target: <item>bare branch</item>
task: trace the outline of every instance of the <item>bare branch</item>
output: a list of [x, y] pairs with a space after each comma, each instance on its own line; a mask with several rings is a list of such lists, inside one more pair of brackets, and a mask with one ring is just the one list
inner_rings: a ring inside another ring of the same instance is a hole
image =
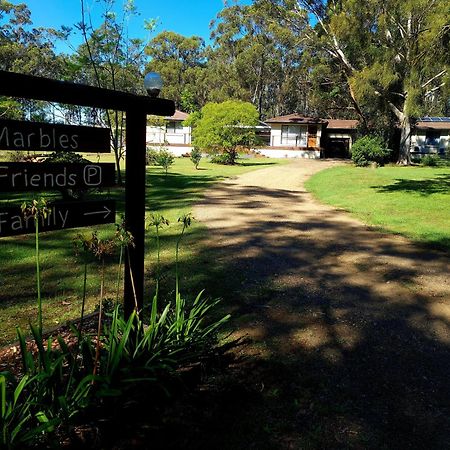
[[447, 69], [445, 69], [443, 70], [434, 76], [423, 84], [422, 83], [421, 88], [424, 88], [436, 79], [447, 74]]

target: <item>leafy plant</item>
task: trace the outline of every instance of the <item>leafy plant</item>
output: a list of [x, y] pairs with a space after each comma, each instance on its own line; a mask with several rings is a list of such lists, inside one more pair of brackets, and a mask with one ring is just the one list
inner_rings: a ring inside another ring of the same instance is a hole
[[356, 166], [360, 166], [362, 167], [367, 166], [372, 163], [379, 165], [383, 165], [391, 154], [391, 150], [386, 147], [380, 137], [376, 136], [364, 136], [356, 141], [353, 145], [351, 151], [352, 159]]
[[194, 165], [196, 170], [198, 170], [198, 168], [202, 155], [201, 150], [196, 147], [194, 147], [190, 155], [190, 159]]
[[160, 265], [160, 233], [159, 235], [160, 229], [164, 226], [169, 226], [169, 221], [160, 214], [155, 212], [151, 213], [147, 222], [147, 228], [151, 227], [155, 227], [156, 242], [157, 254], [156, 277], [156, 297], [158, 296], [159, 292]]
[[174, 155], [169, 151], [165, 148], [161, 148], [157, 153], [155, 160], [155, 163], [159, 166], [161, 166], [164, 170], [166, 175], [167, 175], [169, 168], [173, 165], [174, 161]]
[[420, 161], [423, 166], [431, 167], [435, 167], [439, 165], [440, 159], [439, 157], [431, 155], [426, 155]]

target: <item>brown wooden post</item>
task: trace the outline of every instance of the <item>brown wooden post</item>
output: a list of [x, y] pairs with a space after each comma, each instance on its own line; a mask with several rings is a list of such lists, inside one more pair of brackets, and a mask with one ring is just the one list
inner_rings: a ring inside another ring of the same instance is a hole
[[125, 218], [126, 228], [132, 235], [134, 239], [134, 247], [130, 246], [125, 261], [124, 308], [125, 317], [129, 317], [135, 306], [139, 312], [143, 308], [144, 286], [145, 218], [146, 163], [146, 122], [147, 118], [145, 109], [138, 108], [126, 111], [126, 171], [125, 194]]

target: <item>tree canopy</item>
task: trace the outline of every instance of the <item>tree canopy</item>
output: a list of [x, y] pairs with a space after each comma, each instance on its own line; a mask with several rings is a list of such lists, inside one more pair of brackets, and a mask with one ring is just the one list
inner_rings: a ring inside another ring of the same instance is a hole
[[255, 126], [258, 125], [258, 113], [255, 107], [250, 103], [237, 100], [231, 100], [221, 103], [209, 103], [203, 107], [200, 111], [191, 115], [186, 124], [193, 126], [193, 146], [203, 151], [215, 154], [224, 154], [225, 158], [224, 162], [231, 164], [235, 163], [239, 146], [250, 146], [255, 143], [256, 139], [255, 132]]
[[[211, 23], [211, 45], [198, 36], [185, 37], [172, 31], [163, 31], [147, 41], [128, 37], [127, 20], [138, 13], [132, 0], [126, 0], [122, 15], [113, 12], [114, 0], [99, 0], [104, 10], [100, 21], [94, 22], [86, 13], [83, 0], [81, 4], [82, 22], [59, 30], [32, 27], [31, 13], [25, 4], [13, 4], [7, 1], [0, 2], [0, 65], [2, 69], [66, 79], [126, 91], [140, 92], [144, 72], [150, 70], [160, 72], [165, 83], [161, 96], [174, 100], [178, 109], [188, 112], [199, 111], [210, 102], [223, 103], [232, 100], [251, 103], [256, 109], [260, 119], [297, 112], [302, 114], [332, 118], [358, 118], [363, 132], [376, 133], [387, 141], [397, 129], [401, 129], [400, 162], [408, 164], [411, 128], [418, 116], [450, 114], [450, 0], [255, 0], [250, 4], [228, 3]], [[68, 121], [82, 121], [103, 122], [110, 127], [118, 161], [122, 155], [121, 129], [123, 117], [66, 107], [63, 114]], [[45, 118], [51, 109], [37, 103], [1, 99], [0, 113], [15, 117]], [[70, 54], [55, 54], [55, 39], [65, 39], [71, 32], [81, 34], [85, 41]], [[150, 20], [143, 24], [150, 36], [156, 28], [156, 21]]]

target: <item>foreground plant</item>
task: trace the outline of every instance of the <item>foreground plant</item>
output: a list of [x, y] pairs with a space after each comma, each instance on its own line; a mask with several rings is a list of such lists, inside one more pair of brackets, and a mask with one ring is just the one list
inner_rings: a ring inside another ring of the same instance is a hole
[[37, 295], [38, 309], [38, 321], [39, 329], [42, 333], [43, 325], [42, 308], [41, 289], [40, 266], [39, 236], [39, 222], [45, 220], [51, 212], [51, 209], [48, 205], [47, 201], [43, 198], [39, 198], [38, 200], [34, 199], [31, 203], [24, 202], [21, 206], [22, 212], [26, 220], [31, 218], [34, 220], [35, 230], [35, 250], [36, 272]]

